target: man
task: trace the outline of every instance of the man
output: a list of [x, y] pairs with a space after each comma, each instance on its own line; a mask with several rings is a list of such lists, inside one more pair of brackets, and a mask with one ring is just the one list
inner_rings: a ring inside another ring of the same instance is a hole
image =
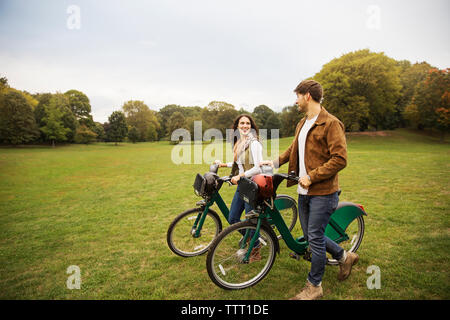
[[[331, 216], [338, 204], [338, 172], [346, 166], [347, 160], [347, 151], [344, 126], [338, 119], [326, 111], [320, 104], [323, 94], [322, 86], [314, 80], [304, 80], [294, 90], [297, 96], [296, 104], [300, 112], [305, 112], [306, 116], [301, 120], [297, 126], [294, 139], [289, 148], [274, 161], [265, 161], [260, 164], [269, 164], [277, 168], [289, 161], [289, 172], [294, 171], [300, 178], [297, 188], [300, 220], [304, 235], [309, 244], [311, 252], [311, 268], [307, 278], [306, 286], [291, 300], [312, 300], [321, 298], [323, 294], [321, 283], [324, 274], [326, 262], [326, 250], [330, 253], [334, 259], [339, 261], [340, 269], [338, 280], [345, 280], [350, 274], [352, 266], [357, 263], [359, 258], [357, 254], [345, 251], [336, 243], [323, 234]], [[296, 184], [292, 181], [288, 181], [288, 187]]]

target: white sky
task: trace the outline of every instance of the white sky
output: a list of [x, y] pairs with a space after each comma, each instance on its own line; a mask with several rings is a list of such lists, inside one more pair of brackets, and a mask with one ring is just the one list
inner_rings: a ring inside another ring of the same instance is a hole
[[[300, 81], [317, 73], [325, 63], [350, 51], [367, 48], [376, 52], [384, 52], [392, 58], [414, 62], [426, 61], [440, 69], [450, 67], [450, 44], [448, 40], [450, 1], [372, 0], [287, 1], [239, 0], [132, 1], [0, 0], [0, 75], [7, 77], [12, 87], [31, 92], [64, 92], [70, 89], [82, 90], [90, 99], [94, 121], [105, 122], [112, 111], [120, 109], [124, 102], [130, 100], [142, 100], [155, 111], [169, 104], [204, 107], [212, 100], [226, 101], [251, 112], [256, 105], [265, 104], [277, 111], [294, 102], [293, 90]], [[74, 16], [67, 12], [70, 5], [76, 5], [80, 10], [79, 30], [69, 28]]]

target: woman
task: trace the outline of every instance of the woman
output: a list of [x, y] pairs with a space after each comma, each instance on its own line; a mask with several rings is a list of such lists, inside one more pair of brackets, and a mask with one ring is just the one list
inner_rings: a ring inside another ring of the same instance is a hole
[[[259, 140], [259, 129], [251, 116], [244, 114], [237, 117], [233, 124], [234, 140], [233, 138], [234, 145], [233, 149], [234, 161], [229, 163], [222, 163], [218, 160], [214, 161], [221, 167], [232, 167], [232, 177], [231, 182], [236, 185], [240, 178], [244, 176], [248, 178], [261, 173], [260, 163], [263, 159], [262, 150], [262, 145]], [[229, 218], [229, 223], [232, 224], [239, 222], [244, 208], [246, 213], [250, 212], [253, 208], [239, 197], [239, 185], [233, 197], [230, 209]], [[259, 241], [256, 242], [251, 254], [249, 262], [251, 263], [255, 261], [261, 260], [259, 249]]]

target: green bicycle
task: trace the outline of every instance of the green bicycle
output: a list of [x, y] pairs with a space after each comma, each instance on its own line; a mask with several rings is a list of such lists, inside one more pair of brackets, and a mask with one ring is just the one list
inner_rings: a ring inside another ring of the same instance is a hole
[[[185, 257], [191, 257], [200, 255], [206, 253], [214, 240], [222, 230], [222, 223], [218, 213], [211, 209], [215, 203], [224, 217], [228, 222], [229, 210], [227, 206], [219, 193], [220, 189], [225, 182], [231, 185], [231, 176], [220, 177], [217, 175], [218, 165], [210, 165], [210, 171], [203, 175], [197, 174], [193, 187], [196, 194], [204, 199], [196, 203], [196, 207], [185, 211], [179, 214], [170, 224], [167, 233], [167, 243], [171, 251], [180, 256]], [[287, 222], [289, 231], [293, 229], [297, 220], [297, 203], [293, 198], [287, 195], [279, 195], [275, 198], [274, 203], [280, 215], [280, 218]], [[269, 225], [272, 223], [269, 218]], [[281, 238], [281, 234], [276, 236]]]
[[[218, 286], [225, 289], [243, 289], [255, 285], [267, 275], [274, 263], [276, 254], [280, 252], [279, 240], [269, 222], [275, 225], [287, 247], [294, 251], [289, 255], [299, 260], [302, 255], [307, 261], [311, 259], [308, 243], [304, 237], [294, 238], [284, 221], [273, 201], [276, 190], [282, 180], [287, 179], [299, 182], [298, 179], [292, 171], [290, 174], [275, 174], [270, 177], [273, 187], [273, 193], [271, 197], [261, 196], [261, 190], [254, 181], [244, 178], [239, 180], [240, 196], [255, 209], [246, 215], [246, 220], [233, 225], [225, 229], [212, 243], [206, 259], [206, 265], [209, 277]], [[361, 244], [364, 233], [364, 221], [363, 216], [367, 214], [362, 206], [349, 202], [340, 202], [335, 212], [331, 215], [329, 223], [325, 230], [325, 235], [336, 242], [347, 251], [356, 252]], [[262, 259], [249, 263], [249, 258], [256, 242]], [[337, 261], [327, 256], [327, 265], [338, 265]]]

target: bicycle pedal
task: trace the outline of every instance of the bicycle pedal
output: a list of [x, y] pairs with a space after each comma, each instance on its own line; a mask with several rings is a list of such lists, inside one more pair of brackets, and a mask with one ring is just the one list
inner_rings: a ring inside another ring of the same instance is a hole
[[299, 261], [300, 260], [300, 256], [294, 252], [290, 252], [289, 255], [290, 257]]
[[311, 251], [308, 250], [304, 253], [303, 258], [303, 259], [307, 261], [311, 261], [311, 257], [312, 255]]

